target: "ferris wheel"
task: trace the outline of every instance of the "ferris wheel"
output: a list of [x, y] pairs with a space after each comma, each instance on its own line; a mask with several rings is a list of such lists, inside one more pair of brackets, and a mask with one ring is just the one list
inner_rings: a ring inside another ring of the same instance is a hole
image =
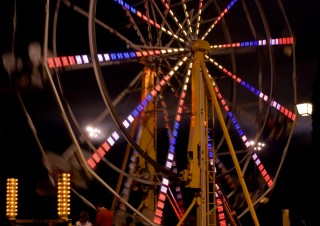
[[[48, 82], [52, 87], [73, 141], [72, 150], [80, 160], [88, 178], [97, 179], [114, 197], [111, 207], [115, 214], [115, 225], [121, 225], [128, 214], [132, 214], [147, 225], [236, 225], [248, 214], [256, 226], [260, 224], [256, 210], [268, 200], [272, 193], [284, 160], [295, 124], [296, 114], [294, 110], [295, 96], [295, 41], [281, 1], [246, 1], [242, 0], [176, 1], [102, 1], [92, 0], [88, 2], [63, 0], [58, 2], [51, 18], [53, 29], [44, 33], [48, 39], [52, 37], [52, 55], [45, 54], [45, 68], [48, 75]], [[101, 129], [104, 135], [99, 142], [91, 142], [81, 129], [80, 114], [92, 118], [92, 125]], [[110, 181], [106, 175], [112, 172], [119, 176], [116, 183]], [[81, 109], [72, 108], [74, 102], [86, 102], [85, 107]], [[108, 166], [107, 171], [97, 170], [103, 163]], [[73, 26], [80, 21], [88, 26]], [[108, 159], [110, 153], [118, 157]], [[80, 132], [75, 132], [74, 127], [78, 128]]]

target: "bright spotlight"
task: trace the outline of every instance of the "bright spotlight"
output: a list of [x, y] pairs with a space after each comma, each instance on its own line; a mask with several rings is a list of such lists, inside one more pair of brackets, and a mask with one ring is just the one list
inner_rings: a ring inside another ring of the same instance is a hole
[[254, 150], [260, 151], [261, 150], [265, 147], [265, 143], [261, 142], [258, 142], [256, 145], [255, 142], [252, 140], [250, 140], [250, 145], [253, 146], [254, 146]]
[[90, 138], [98, 138], [100, 136], [101, 132], [99, 129], [89, 126], [88, 125], [86, 129]]

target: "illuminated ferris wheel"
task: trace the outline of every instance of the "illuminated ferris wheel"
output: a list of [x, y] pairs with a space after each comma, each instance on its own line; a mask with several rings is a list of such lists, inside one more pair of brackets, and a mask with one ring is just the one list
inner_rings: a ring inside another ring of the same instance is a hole
[[[52, 16], [53, 56], [45, 56], [49, 82], [57, 95], [57, 99], [74, 142], [73, 148], [89, 178], [97, 179], [114, 197], [111, 207], [115, 214], [115, 225], [120, 225], [129, 214], [148, 225], [238, 225], [247, 214], [251, 217], [255, 225], [259, 225], [258, 207], [267, 201], [272, 192], [288, 148], [296, 118], [294, 110], [295, 84], [294, 38], [281, 1], [242, 1], [238, 0], [224, 1], [219, 0], [199, 1], [101, 1], [91, 0], [86, 6], [82, 1], [57, 1], [56, 11]], [[100, 128], [104, 135], [99, 142], [92, 142], [82, 134], [77, 138], [71, 124], [80, 125], [77, 115], [89, 114], [93, 126]], [[74, 99], [89, 103], [81, 110], [72, 108]], [[116, 173], [119, 177], [116, 183], [109, 181], [105, 174]], [[75, 88], [83, 87], [82, 92], [64, 88], [66, 83], [75, 84]], [[88, 26], [81, 28], [72, 25], [84, 20]], [[103, 164], [108, 164], [107, 172], [96, 169]], [[89, 146], [91, 150], [84, 155], [82, 149]], [[109, 154], [115, 152], [117, 158], [108, 159]], [[80, 76], [88, 78], [84, 83]], [[293, 94], [284, 96], [284, 92]]]

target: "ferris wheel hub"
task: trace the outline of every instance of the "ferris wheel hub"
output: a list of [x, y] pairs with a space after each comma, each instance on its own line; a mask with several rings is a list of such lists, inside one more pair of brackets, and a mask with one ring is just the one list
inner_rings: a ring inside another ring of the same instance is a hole
[[202, 51], [209, 51], [210, 49], [210, 45], [208, 41], [202, 40], [198, 40], [193, 43], [192, 44], [192, 48], [193, 52]]

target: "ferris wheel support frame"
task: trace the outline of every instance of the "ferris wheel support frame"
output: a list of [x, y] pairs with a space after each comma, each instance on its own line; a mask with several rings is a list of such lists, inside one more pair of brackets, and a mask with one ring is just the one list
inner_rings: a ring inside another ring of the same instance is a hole
[[[206, 84], [215, 109], [217, 116], [226, 139], [227, 144], [239, 179], [240, 184], [244, 193], [253, 221], [256, 226], [260, 225], [247, 187], [233, 145], [223, 116], [214, 90], [212, 85], [212, 82], [207, 71], [204, 61], [204, 55], [206, 51], [210, 51], [210, 44], [206, 41], [200, 40], [193, 43], [192, 48], [195, 53], [194, 56], [194, 62], [192, 72], [192, 78], [200, 88], [202, 84]], [[193, 146], [192, 151], [194, 156], [199, 157], [194, 160], [194, 164], [191, 164], [190, 171], [191, 173], [198, 172], [199, 177], [196, 182], [200, 186], [202, 194], [202, 200], [200, 203], [200, 207], [197, 212], [198, 221], [198, 225], [206, 225], [206, 213], [205, 209], [207, 205], [203, 195], [207, 193], [207, 177], [208, 165], [206, 160], [208, 155], [207, 151], [202, 151], [198, 152], [196, 143], [200, 143], [201, 148], [207, 148], [207, 136], [203, 136], [204, 129], [201, 125], [205, 124], [204, 123], [201, 112], [207, 112], [207, 107], [203, 102], [203, 98], [209, 98], [207, 97], [202, 97], [201, 94], [205, 94], [205, 92], [198, 90], [192, 90], [192, 97], [196, 102], [198, 106], [195, 107], [198, 109], [192, 109], [193, 113], [194, 110], [199, 111], [192, 116], [197, 118], [194, 120], [194, 124], [200, 124], [195, 129], [193, 136], [193, 138], [196, 136], [198, 140], [192, 140]], [[203, 83], [200, 77], [200, 68], [203, 76]], [[196, 165], [200, 161], [200, 168]], [[201, 152], [200, 156], [196, 155]]]

